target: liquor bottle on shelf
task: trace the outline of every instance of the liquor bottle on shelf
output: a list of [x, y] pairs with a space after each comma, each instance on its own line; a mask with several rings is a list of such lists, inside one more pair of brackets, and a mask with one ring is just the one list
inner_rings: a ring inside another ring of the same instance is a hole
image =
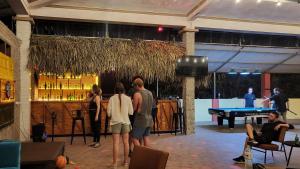
[[44, 85], [45, 91], [47, 88], [47, 86], [46, 81]]
[[84, 84], [82, 84], [82, 90], [84, 90]]
[[61, 81], [59, 85], [60, 89], [62, 89], [62, 85]]

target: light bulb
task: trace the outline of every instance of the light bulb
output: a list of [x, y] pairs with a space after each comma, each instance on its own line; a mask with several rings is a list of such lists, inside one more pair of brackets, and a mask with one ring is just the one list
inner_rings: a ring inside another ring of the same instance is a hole
[[257, 3], [261, 3], [262, 0], [257, 0]]
[[279, 1], [276, 3], [276, 7], [277, 5], [278, 7], [282, 5], [282, 3], [283, 2]]
[[235, 3], [240, 3], [241, 0], [235, 0]]

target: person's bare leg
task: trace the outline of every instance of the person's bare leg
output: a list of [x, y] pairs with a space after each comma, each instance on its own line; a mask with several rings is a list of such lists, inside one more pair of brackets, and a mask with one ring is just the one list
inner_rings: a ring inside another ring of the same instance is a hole
[[252, 125], [248, 124], [246, 124], [246, 127], [245, 125], [247, 133], [250, 139], [254, 139], [253, 129], [254, 129]]
[[129, 135], [130, 134], [126, 133], [122, 135], [122, 137], [124, 148], [124, 164], [128, 163], [128, 159], [129, 149]]
[[150, 140], [149, 136], [144, 136], [143, 140], [144, 142], [144, 146], [149, 147], [150, 147]]
[[113, 134], [113, 165], [117, 165], [118, 156], [119, 152], [119, 144], [120, 134]]
[[139, 139], [133, 138], [132, 139], [134, 146], [140, 146], [141, 145]]
[[[247, 137], [244, 144], [244, 150], [245, 150], [248, 144], [249, 138], [250, 137]], [[243, 152], [244, 152], [244, 151], [243, 150]]]

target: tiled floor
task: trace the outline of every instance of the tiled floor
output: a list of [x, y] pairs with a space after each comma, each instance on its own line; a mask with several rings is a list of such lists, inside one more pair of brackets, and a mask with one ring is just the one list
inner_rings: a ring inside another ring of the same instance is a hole
[[[242, 169], [244, 165], [237, 165], [233, 163], [232, 158], [240, 155], [245, 137], [242, 126], [237, 127], [236, 129], [230, 130], [225, 127], [220, 128], [213, 125], [208, 125], [204, 126], [198, 126], [197, 129], [196, 134], [187, 136], [181, 136], [183, 135], [176, 136], [169, 134], [165, 134], [160, 136], [152, 135], [152, 147], [170, 152], [170, 156], [167, 165], [167, 169]], [[75, 138], [73, 145], [69, 145], [70, 141], [70, 138], [59, 138], [56, 140], [61, 140], [66, 141], [66, 153], [71, 159], [77, 163], [76, 165], [71, 165], [66, 168], [71, 169], [77, 168], [84, 169], [105, 169], [112, 162], [112, 139], [109, 135], [106, 139], [101, 137], [102, 145], [99, 149], [90, 148], [83, 144], [83, 139], [80, 137]], [[284, 153], [276, 152], [274, 162], [270, 153], [268, 157], [268, 164], [266, 165], [268, 169], [285, 169]], [[296, 168], [300, 168], [300, 149], [294, 149], [294, 152], [291, 161], [290, 167]], [[290, 130], [286, 136], [286, 140], [293, 139], [296, 133], [300, 134], [300, 129]], [[262, 153], [254, 152], [254, 162], [263, 163], [263, 159], [264, 155]]]

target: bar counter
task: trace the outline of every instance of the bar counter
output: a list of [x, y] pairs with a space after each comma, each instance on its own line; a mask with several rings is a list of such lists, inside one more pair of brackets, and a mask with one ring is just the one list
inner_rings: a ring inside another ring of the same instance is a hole
[[[82, 101], [31, 101], [31, 124], [35, 125], [42, 122], [45, 123], [47, 135], [52, 135], [52, 117], [51, 115], [54, 111], [56, 114], [56, 119], [54, 122], [54, 135], [59, 136], [66, 136], [71, 135], [72, 129], [72, 117], [76, 117], [76, 110], [81, 110], [82, 111], [85, 123], [85, 130], [87, 134], [91, 134], [90, 125], [90, 121], [88, 111], [88, 102]], [[158, 120], [159, 132], [168, 132], [172, 131], [172, 120], [173, 114], [177, 112], [177, 106], [176, 101], [172, 100], [158, 100], [158, 107], [157, 118]], [[101, 100], [101, 133], [105, 133], [105, 124], [108, 124], [109, 124], [109, 119], [106, 116], [108, 100]], [[82, 127], [80, 122], [78, 121], [75, 128], [75, 134], [82, 134]], [[107, 133], [110, 133], [110, 127], [108, 125], [107, 129]]]

